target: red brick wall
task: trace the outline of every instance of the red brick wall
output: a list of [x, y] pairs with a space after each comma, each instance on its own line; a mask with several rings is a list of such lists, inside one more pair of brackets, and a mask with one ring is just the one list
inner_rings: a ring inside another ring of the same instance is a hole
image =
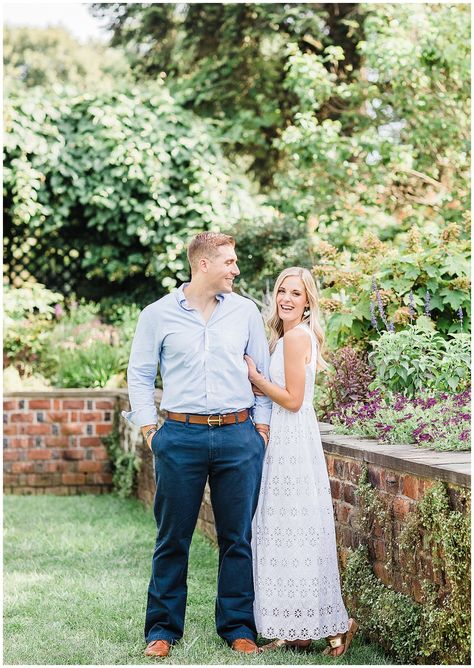
[[107, 451], [101, 439], [112, 430], [117, 397], [112, 393], [107, 396], [102, 392], [95, 396], [94, 391], [70, 391], [40, 394], [36, 393], [6, 396], [4, 400], [3, 433], [4, 489], [7, 493], [26, 494], [50, 493], [54, 494], [101, 493], [111, 491], [112, 479]]
[[[368, 540], [369, 551], [374, 572], [385, 585], [391, 585], [395, 589], [410, 596], [419, 602], [423, 599], [419, 583], [419, 577], [408, 580], [398, 548], [398, 539], [408, 514], [415, 510], [417, 504], [427, 490], [434, 484], [435, 480], [396, 471], [372, 464], [367, 464], [368, 479], [388, 517], [391, 526], [380, 526], [379, 522], [375, 521]], [[364, 540], [360, 525], [360, 504], [357, 494], [357, 486], [362, 470], [362, 462], [347, 458], [326, 453], [327, 463], [336, 522], [336, 531], [339, 556], [342, 568], [345, 567], [350, 549], [356, 549]], [[433, 574], [429, 563], [425, 563], [424, 577], [430, 578]], [[453, 496], [462, 493], [462, 488], [450, 485]], [[391, 563], [389, 540], [393, 545], [393, 563]]]

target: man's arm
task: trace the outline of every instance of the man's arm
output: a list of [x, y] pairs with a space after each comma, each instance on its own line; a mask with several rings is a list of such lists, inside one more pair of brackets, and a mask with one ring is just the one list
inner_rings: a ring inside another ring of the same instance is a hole
[[[252, 304], [252, 310], [249, 322], [249, 338], [245, 352], [251, 356], [254, 360], [258, 369], [264, 376], [268, 377], [269, 373], [269, 364], [270, 360], [268, 344], [265, 333], [262, 317], [255, 304]], [[253, 416], [256, 427], [260, 432], [266, 433], [268, 442], [268, 426], [270, 421], [272, 402], [267, 396], [256, 396], [253, 409]]]
[[[132, 344], [127, 374], [128, 388], [131, 408], [131, 412], [122, 411], [122, 416], [134, 424], [140, 427], [144, 436], [152, 428], [157, 426], [157, 412], [154, 399], [155, 391], [155, 380], [157, 372], [161, 342], [156, 319], [152, 314], [150, 307], [146, 307], [140, 314]], [[153, 433], [149, 433], [146, 444], [150, 445]]]

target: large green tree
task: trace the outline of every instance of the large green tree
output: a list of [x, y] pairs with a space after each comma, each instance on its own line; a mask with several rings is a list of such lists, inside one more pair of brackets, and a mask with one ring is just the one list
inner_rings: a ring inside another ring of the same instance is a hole
[[369, 228], [385, 239], [394, 238], [416, 224], [435, 234], [452, 221], [464, 225], [463, 214], [469, 207], [469, 181], [470, 25], [468, 5], [416, 4], [412, 5], [331, 3], [265, 4], [182, 4], [98, 3], [91, 10], [109, 21], [114, 44], [125, 48], [136, 77], [141, 80], [164, 78], [184, 106], [209, 119], [216, 126], [228, 156], [242, 169], [250, 173], [289, 226], [295, 228], [298, 241], [304, 237], [310, 249], [313, 236], [325, 238], [339, 248], [355, 248], [363, 230]]
[[[293, 117], [298, 100], [286, 84], [287, 43], [294, 42], [303, 53], [320, 53], [327, 47], [338, 45], [343, 48], [344, 55], [337, 74], [339, 81], [350, 79], [359, 62], [353, 25], [361, 20], [359, 6], [351, 3], [300, 3], [296, 4], [218, 3], [175, 4], [153, 3], [97, 3], [91, 6], [93, 13], [108, 21], [108, 28], [113, 32], [112, 45], [124, 48], [138, 79], [166, 78], [168, 84], [185, 106], [210, 119], [220, 130], [228, 153], [255, 176], [265, 187], [271, 184], [273, 175], [278, 169], [279, 152], [275, 141]], [[321, 115], [328, 116], [332, 113], [329, 105], [325, 105]]]
[[237, 221], [256, 219], [263, 214], [257, 198], [252, 196], [250, 183], [222, 155], [211, 127], [178, 104], [163, 85], [154, 84], [145, 90], [124, 88], [121, 92], [44, 98], [39, 87], [25, 96], [12, 97], [7, 103], [5, 111], [5, 166], [4, 177], [5, 233], [7, 238], [6, 259], [11, 275], [21, 279], [29, 274], [51, 287], [71, 290], [96, 299], [111, 293], [135, 294], [138, 301], [158, 296], [188, 276], [185, 248], [190, 236], [205, 229], [231, 229]]

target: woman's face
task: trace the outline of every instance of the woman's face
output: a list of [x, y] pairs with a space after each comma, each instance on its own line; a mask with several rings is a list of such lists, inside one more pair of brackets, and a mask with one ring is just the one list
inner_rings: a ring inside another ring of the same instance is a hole
[[305, 287], [301, 279], [296, 276], [289, 276], [284, 279], [279, 288], [276, 296], [277, 308], [278, 314], [282, 321], [288, 324], [294, 321], [298, 323], [302, 320], [304, 311], [308, 304]]

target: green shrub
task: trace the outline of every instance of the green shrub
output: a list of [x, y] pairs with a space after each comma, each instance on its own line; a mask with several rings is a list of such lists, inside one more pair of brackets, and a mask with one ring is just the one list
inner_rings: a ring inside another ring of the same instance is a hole
[[[470, 557], [470, 491], [458, 489], [454, 508], [450, 502], [446, 485], [440, 481], [428, 489], [414, 511], [409, 513], [398, 540], [402, 577], [406, 580], [417, 578], [424, 596], [420, 603], [382, 583], [372, 571], [367, 545], [362, 545], [350, 555], [343, 576], [343, 590], [352, 613], [360, 622], [362, 631], [381, 644], [401, 663], [454, 664], [470, 665], [470, 588], [471, 580]], [[368, 482], [366, 470], [358, 486], [358, 494], [363, 533], [367, 542], [372, 534], [373, 522], [377, 521], [387, 541], [387, 528], [393, 530], [390, 506]], [[426, 558], [431, 558], [434, 582], [423, 578]]]
[[136, 476], [140, 466], [140, 460], [137, 456], [134, 450], [125, 450], [121, 443], [119, 428], [119, 414], [117, 410], [114, 415], [114, 419], [113, 430], [109, 435], [102, 438], [102, 441], [106, 447], [112, 464], [113, 480], [114, 490], [120, 498], [128, 498], [132, 496], [135, 490], [136, 484]]
[[421, 645], [422, 639], [421, 630], [422, 608], [407, 596], [385, 586], [374, 574], [371, 569], [367, 546], [361, 546], [350, 555], [343, 577], [343, 590], [352, 613], [358, 620], [364, 633], [381, 643], [400, 663], [416, 663], [421, 655]]
[[86, 348], [66, 349], [60, 349], [50, 355], [50, 359], [55, 360], [56, 370], [53, 379], [55, 386], [67, 388], [102, 388], [107, 386], [114, 376], [125, 371], [128, 361], [128, 356], [122, 348], [100, 341], [96, 341]]
[[41, 283], [28, 283], [19, 288], [7, 284], [4, 288], [4, 366], [12, 366], [17, 370], [21, 377], [30, 377], [38, 367], [40, 356], [49, 332], [54, 326], [56, 310], [64, 299], [61, 294], [46, 289]]
[[468, 386], [470, 378], [470, 338], [468, 334], [458, 333], [447, 340], [426, 323], [422, 323], [420, 318], [417, 324], [410, 325], [398, 332], [383, 332], [379, 338], [371, 342], [374, 349], [368, 356], [375, 373], [375, 378], [369, 389], [380, 389], [384, 391], [399, 392], [411, 397], [428, 390], [459, 392]]
[[[321, 307], [326, 316], [326, 329], [329, 347], [336, 348], [355, 339], [363, 342], [367, 348], [370, 340], [378, 337], [377, 328], [388, 329], [387, 325], [399, 330], [425, 316], [426, 294], [430, 296], [430, 317], [435, 329], [445, 337], [450, 333], [470, 332], [470, 245], [466, 231], [454, 222], [436, 235], [423, 234], [415, 227], [394, 241], [383, 242], [369, 231], [359, 241], [359, 250], [350, 257], [321, 239], [314, 245], [318, 262], [312, 271], [320, 283]], [[379, 299], [382, 304], [385, 322], [379, 318]], [[375, 283], [378, 295], [374, 290]]]
[[159, 80], [142, 87], [97, 91], [93, 94], [48, 94], [39, 88], [10, 97], [5, 112], [5, 235], [8, 240], [5, 259], [9, 266], [17, 265], [16, 254], [19, 248], [26, 248], [29, 260], [24, 269], [49, 282], [97, 300], [106, 295], [153, 289], [158, 297], [189, 276], [185, 247], [189, 239], [201, 230], [225, 228], [229, 230], [241, 219], [252, 220], [259, 207], [248, 178], [223, 156], [219, 139], [211, 123], [207, 123], [183, 108]]

